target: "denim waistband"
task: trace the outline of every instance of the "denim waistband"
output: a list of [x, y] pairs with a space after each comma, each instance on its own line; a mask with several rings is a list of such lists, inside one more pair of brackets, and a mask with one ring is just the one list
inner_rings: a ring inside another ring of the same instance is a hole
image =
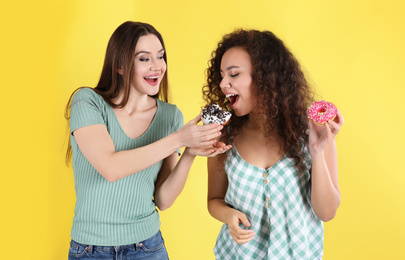
[[142, 242], [138, 243], [131, 244], [118, 246], [106, 246], [88, 245], [79, 243], [73, 240], [71, 240], [71, 244], [75, 244], [83, 246], [90, 254], [93, 253], [94, 250], [105, 251], [118, 251], [126, 249], [132, 247], [136, 248], [134, 249], [136, 250], [143, 246]]

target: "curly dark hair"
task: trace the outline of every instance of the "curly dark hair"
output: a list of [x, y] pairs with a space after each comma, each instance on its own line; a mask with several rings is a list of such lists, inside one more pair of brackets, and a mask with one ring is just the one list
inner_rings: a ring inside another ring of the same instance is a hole
[[221, 61], [225, 52], [233, 47], [241, 47], [246, 50], [250, 57], [252, 66], [252, 80], [255, 87], [253, 93], [257, 101], [256, 109], [262, 116], [264, 129], [270, 129], [266, 133], [269, 137], [273, 135], [280, 137], [280, 148], [285, 151], [287, 156], [294, 159], [295, 165], [300, 171], [304, 170], [304, 147], [308, 141], [307, 130], [309, 126], [306, 117], [306, 110], [313, 100], [312, 92], [297, 60], [280, 39], [275, 36], [271, 31], [264, 31], [237, 29], [233, 32], [224, 36], [212, 54], [206, 71], [207, 77], [207, 83], [203, 88], [203, 98], [207, 104], [218, 103], [224, 110], [231, 111], [233, 115], [232, 120], [227, 124], [221, 140], [226, 143], [230, 143], [231, 137], [237, 135], [239, 130], [247, 121], [249, 115], [237, 117], [230, 107], [229, 102], [221, 90], [220, 85], [222, 78], [220, 72]]

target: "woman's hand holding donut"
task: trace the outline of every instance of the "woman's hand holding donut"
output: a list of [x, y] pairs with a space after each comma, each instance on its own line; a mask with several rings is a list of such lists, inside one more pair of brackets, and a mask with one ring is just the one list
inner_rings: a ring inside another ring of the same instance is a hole
[[227, 223], [229, 228], [229, 232], [232, 237], [237, 244], [244, 244], [250, 241], [254, 238], [255, 234], [253, 230], [241, 228], [239, 224], [241, 223], [246, 227], [250, 227], [251, 225], [246, 216], [246, 215], [241, 212], [236, 210], [232, 210], [231, 214], [229, 214], [225, 223]]
[[335, 137], [338, 133], [341, 127], [344, 123], [343, 115], [339, 112], [341, 111], [337, 111], [337, 117], [333, 120], [329, 120], [323, 125], [317, 125], [310, 121], [309, 134], [309, 148], [312, 155], [316, 155], [323, 152], [327, 146]]
[[180, 129], [176, 132], [178, 136], [181, 146], [193, 148], [214, 148], [218, 138], [221, 134], [221, 129], [222, 131], [223, 126], [217, 124], [203, 125], [197, 125], [201, 118], [200, 114], [186, 124]]

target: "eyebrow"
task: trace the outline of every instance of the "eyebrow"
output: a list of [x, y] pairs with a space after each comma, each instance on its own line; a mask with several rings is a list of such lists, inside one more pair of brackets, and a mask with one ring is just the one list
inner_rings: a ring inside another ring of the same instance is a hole
[[[148, 54], [150, 54], [152, 52], [146, 51], [140, 51], [134, 54], [136, 55], [133, 56], [136, 56], [140, 54], [145, 54], [143, 53]], [[162, 47], [162, 49], [157, 52], [159, 53], [164, 52], [165, 51]]]
[[[239, 68], [241, 67], [234, 65], [230, 65], [232, 66], [229, 66], [225, 69], [228, 71], [235, 68]], [[220, 71], [221, 72], [223, 72], [221, 68]]]

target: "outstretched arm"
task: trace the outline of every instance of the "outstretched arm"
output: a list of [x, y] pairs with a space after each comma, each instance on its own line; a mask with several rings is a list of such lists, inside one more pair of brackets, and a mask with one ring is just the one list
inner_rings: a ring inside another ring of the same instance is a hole
[[183, 190], [185, 184], [194, 159], [197, 155], [201, 156], [212, 157], [225, 152], [232, 147], [223, 143], [217, 143], [213, 146], [193, 148], [186, 147], [179, 161], [177, 161], [178, 157], [177, 153], [173, 154], [165, 159], [157, 180], [155, 187], [155, 195], [154, 193], [155, 203], [160, 210], [164, 210], [170, 207]]
[[78, 129], [73, 132], [76, 141], [81, 151], [86, 158], [101, 175], [109, 181], [112, 182], [138, 172], [173, 154], [176, 150], [184, 146], [194, 147], [203, 146], [211, 146], [216, 143], [216, 139], [220, 134], [221, 127], [216, 124], [202, 126], [197, 124], [200, 118], [198, 115], [197, 117], [172, 134], [146, 146], [130, 150], [116, 152], [114, 144], [105, 126], [100, 124], [87, 126]]

